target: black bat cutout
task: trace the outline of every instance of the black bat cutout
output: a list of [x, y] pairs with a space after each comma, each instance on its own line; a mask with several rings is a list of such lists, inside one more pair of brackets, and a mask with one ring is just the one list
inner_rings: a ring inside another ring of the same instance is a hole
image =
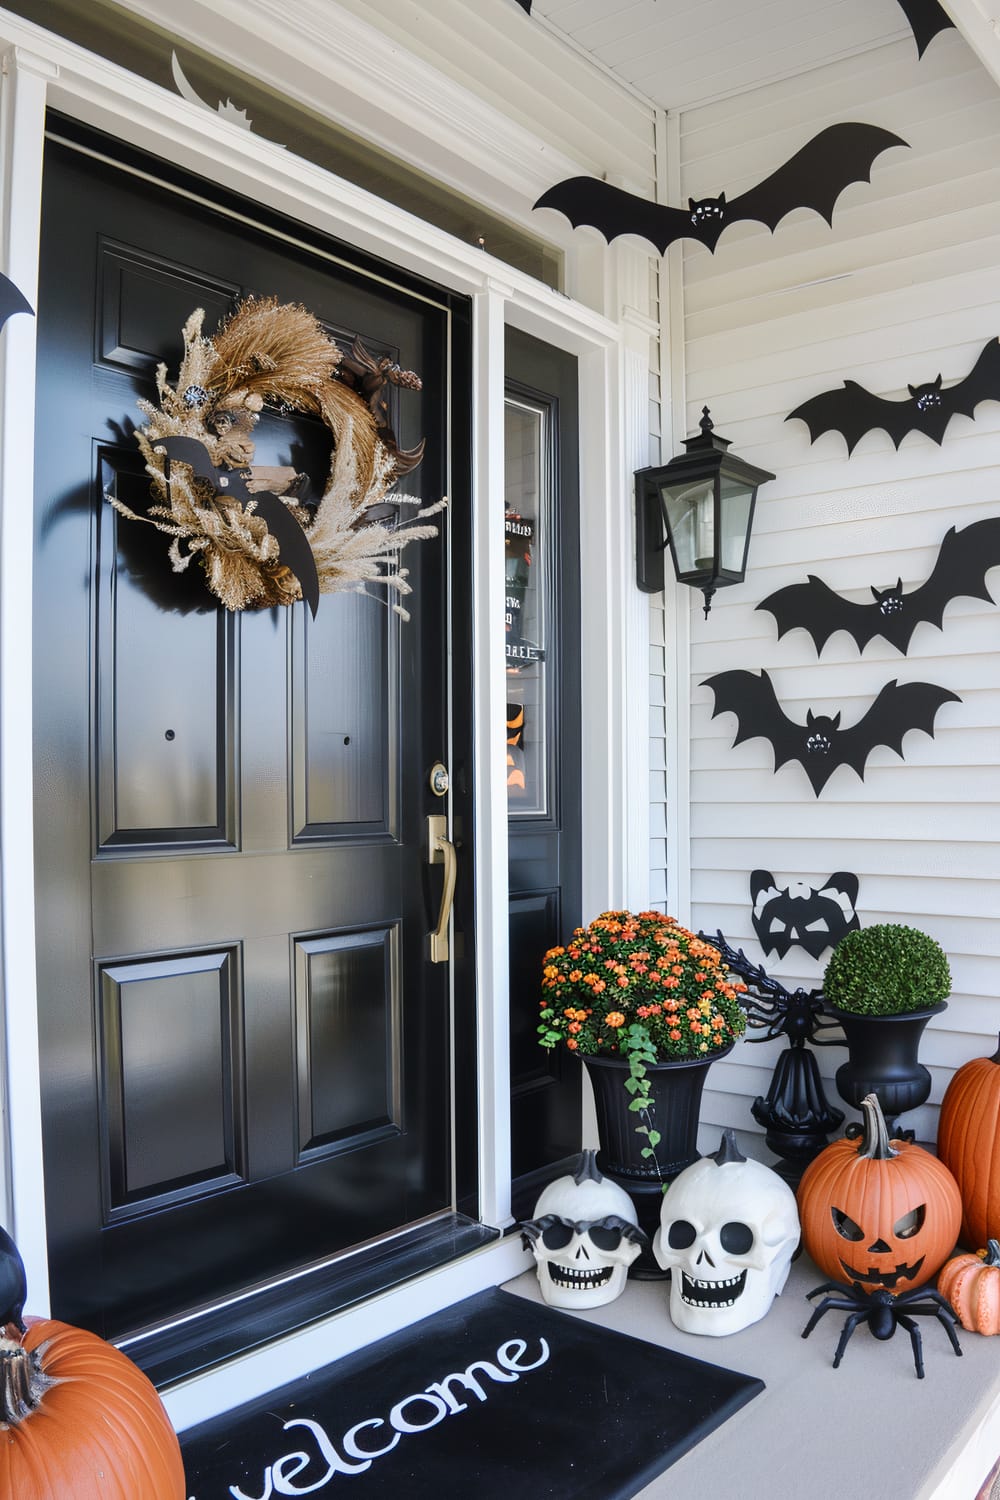
[[774, 874], [758, 868], [750, 876], [753, 927], [764, 953], [783, 958], [792, 946], [799, 946], [812, 957], [818, 959], [825, 950], [835, 946], [846, 933], [861, 927], [856, 907], [860, 883], [857, 876], [849, 872], [835, 872], [819, 887], [814, 888], [801, 881], [790, 882], [784, 889], [777, 887]]
[[176, 436], [156, 440], [155, 447], [167, 456], [165, 476], [169, 484], [169, 465], [176, 460], [190, 466], [195, 477], [207, 481], [220, 496], [245, 504], [251, 501], [256, 502], [256, 511], [278, 543], [280, 560], [298, 579], [303, 597], [315, 619], [319, 601], [319, 580], [314, 556], [304, 531], [291, 511], [278, 497], [267, 491], [251, 492], [239, 471], [216, 468], [204, 444], [192, 437]]
[[933, 737], [936, 713], [948, 701], [961, 701], [957, 694], [933, 684], [921, 682], [899, 685], [895, 679], [884, 686], [858, 724], [840, 729], [841, 712], [832, 717], [808, 712], [804, 727], [788, 718], [780, 704], [766, 669], [757, 674], [738, 668], [705, 679], [701, 685], [711, 687], [716, 698], [712, 718], [723, 712], [735, 712], [739, 724], [733, 747], [757, 736], [771, 742], [775, 771], [792, 760], [803, 765], [817, 798], [838, 766], [849, 765], [863, 781], [869, 754], [881, 744], [902, 755], [902, 741], [908, 730], [919, 729]]
[[795, 409], [785, 420], [800, 419], [808, 426], [812, 443], [826, 431], [838, 431], [845, 439], [849, 456], [863, 435], [880, 427], [885, 430], [896, 448], [910, 431], [919, 431], [940, 445], [951, 418], [956, 415], [974, 416], [976, 405], [985, 400], [1000, 401], [1000, 341], [992, 337], [981, 352], [973, 368], [966, 377], [954, 385], [943, 389], [941, 373], [934, 381], [916, 386], [908, 385], [909, 395], [899, 400], [876, 396], [855, 381], [845, 380], [842, 389], [823, 392]]
[[808, 582], [780, 589], [755, 607], [773, 614], [777, 623], [779, 639], [794, 628], [803, 628], [811, 635], [819, 656], [827, 640], [840, 629], [850, 634], [861, 651], [875, 637], [880, 637], [905, 655], [916, 625], [924, 621], [941, 629], [945, 607], [951, 600], [962, 596], [996, 603], [985, 583], [986, 573], [1000, 562], [1000, 516], [974, 522], [959, 532], [952, 526], [943, 538], [935, 565], [927, 581], [910, 593], [903, 594], [901, 578], [894, 587], [879, 591], [872, 585], [873, 603], [859, 604], [846, 600], [815, 575], [808, 575]]
[[955, 27], [955, 23], [936, 0], [898, 0], [914, 35], [917, 44], [918, 58], [922, 56], [929, 42], [941, 31], [950, 27]]
[[718, 198], [690, 199], [687, 210], [658, 204], [589, 176], [579, 176], [557, 183], [536, 201], [534, 208], [552, 207], [565, 214], [575, 228], [584, 223], [598, 229], [609, 243], [623, 233], [633, 233], [651, 242], [662, 254], [676, 239], [695, 238], [713, 252], [721, 234], [733, 222], [762, 221], [773, 233], [782, 218], [797, 207], [812, 208], [831, 224], [834, 206], [841, 193], [853, 182], [869, 181], [874, 159], [892, 146], [908, 146], [900, 137], [879, 127], [857, 122], [844, 122], [825, 128], [763, 182], [729, 201], [723, 192]]
[[4, 326], [11, 316], [23, 312], [34, 315], [34, 310], [14, 283], [0, 273], [0, 329]]

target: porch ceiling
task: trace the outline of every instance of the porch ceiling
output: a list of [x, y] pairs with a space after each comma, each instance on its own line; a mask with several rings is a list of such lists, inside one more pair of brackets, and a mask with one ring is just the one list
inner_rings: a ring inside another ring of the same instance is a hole
[[[667, 109], [678, 110], [759, 87], [767, 83], [884, 44], [913, 38], [898, 0], [533, 0], [532, 13], [649, 100]], [[945, 8], [994, 76], [1000, 79], [1000, 38], [985, 11], [1000, 11], [1000, 0], [941, 0]]]

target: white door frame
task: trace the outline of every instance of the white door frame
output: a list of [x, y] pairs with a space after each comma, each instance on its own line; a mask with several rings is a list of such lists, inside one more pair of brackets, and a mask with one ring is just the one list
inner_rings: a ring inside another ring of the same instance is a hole
[[[584, 911], [647, 902], [646, 753], [648, 634], [646, 602], [633, 585], [632, 471], [646, 462], [650, 325], [644, 314], [646, 257], [634, 251], [602, 251], [603, 282], [614, 317], [593, 311], [362, 190], [0, 9], [1, 268], [35, 305], [45, 109], [52, 108], [473, 300], [474, 686], [478, 872], [475, 901], [478, 967], [481, 1202], [486, 1223], [510, 1225], [507, 992], [506, 773], [503, 739], [490, 728], [503, 723], [503, 326], [506, 321], [578, 356], [580, 373], [582, 630], [585, 689], [601, 697], [606, 733], [589, 732], [583, 748]], [[34, 937], [31, 637], [35, 320], [12, 318], [0, 338], [0, 915], [2, 935], [5, 1223], [17, 1239], [28, 1270], [31, 1311], [46, 1311], [47, 1292]], [[521, 1269], [525, 1263], [516, 1235], [413, 1286], [283, 1341], [279, 1358], [250, 1355], [170, 1393], [168, 1404], [179, 1428], [231, 1405]], [[520, 126], [505, 145], [526, 150]], [[423, 67], [413, 58], [406, 65], [411, 85]], [[437, 77], [423, 68], [428, 93]], [[284, 64], [275, 56], [272, 82]]]

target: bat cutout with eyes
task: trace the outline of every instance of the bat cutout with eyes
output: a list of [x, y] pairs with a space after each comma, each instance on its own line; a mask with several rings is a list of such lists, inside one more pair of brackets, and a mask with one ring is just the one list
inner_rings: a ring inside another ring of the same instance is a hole
[[846, 933], [861, 927], [856, 909], [859, 889], [859, 877], [849, 872], [835, 872], [819, 887], [812, 887], [803, 881], [793, 881], [783, 888], [777, 887], [774, 875], [769, 871], [758, 869], [751, 872], [750, 883], [753, 928], [765, 954], [773, 953], [782, 959], [793, 946], [798, 946], [817, 960], [825, 950], [835, 946]]
[[775, 772], [790, 761], [802, 764], [817, 797], [839, 765], [848, 765], [863, 781], [868, 757], [877, 746], [884, 745], [902, 757], [902, 741], [908, 730], [919, 729], [933, 737], [935, 715], [947, 701], [962, 701], [955, 693], [930, 683], [919, 682], [900, 685], [894, 680], [884, 686], [859, 723], [841, 730], [841, 712], [831, 717], [808, 712], [804, 727], [787, 717], [777, 698], [770, 678], [765, 669], [758, 675], [738, 668], [708, 678], [700, 685], [712, 688], [716, 700], [712, 718], [723, 712], [734, 712], [739, 723], [733, 747], [758, 736], [767, 739], [772, 746]]
[[167, 455], [165, 478], [169, 484], [170, 465], [174, 460], [190, 466], [195, 477], [207, 481], [221, 499], [244, 504], [254, 501], [256, 512], [278, 544], [280, 560], [298, 580], [303, 597], [315, 619], [319, 601], [319, 582], [315, 559], [306, 534], [288, 507], [270, 491], [251, 492], [239, 471], [215, 467], [203, 442], [190, 437], [174, 436], [156, 440], [155, 447]]
[[943, 389], [941, 373], [933, 381], [918, 386], [908, 385], [909, 396], [898, 400], [876, 396], [855, 381], [845, 380], [842, 389], [823, 392], [807, 401], [790, 413], [785, 420], [800, 419], [808, 425], [811, 443], [827, 431], [837, 431], [845, 438], [849, 456], [864, 434], [879, 428], [885, 429], [897, 450], [909, 431], [919, 431], [940, 445], [952, 417], [959, 414], [973, 418], [977, 404], [986, 400], [1000, 401], [1000, 341], [992, 337], [984, 347], [970, 373], [954, 385]]
[[812, 208], [831, 224], [834, 206], [841, 193], [853, 182], [869, 181], [874, 160], [887, 148], [909, 144], [887, 130], [863, 123], [843, 122], [824, 129], [760, 184], [728, 201], [724, 192], [718, 198], [690, 199], [687, 210], [658, 204], [589, 176], [572, 177], [555, 185], [539, 198], [533, 208], [557, 208], [578, 228], [582, 223], [597, 228], [609, 243], [622, 234], [633, 233], [651, 242], [662, 254], [677, 239], [694, 238], [713, 252], [721, 234], [732, 223], [748, 221], [762, 222], [773, 232], [781, 220], [796, 207]]
[[918, 57], [922, 57], [924, 51], [931, 40], [944, 29], [955, 26], [955, 22], [949, 17], [937, 0], [898, 0], [914, 35], [917, 45]]
[[881, 591], [872, 586], [873, 603], [858, 604], [845, 599], [815, 575], [808, 575], [808, 581], [778, 590], [755, 607], [773, 614], [780, 638], [793, 628], [803, 628], [811, 635], [819, 655], [828, 639], [840, 629], [849, 633], [861, 651], [875, 637], [881, 637], [904, 655], [917, 625], [924, 621], [941, 629], [945, 607], [953, 598], [966, 597], [995, 602], [985, 583], [986, 573], [1000, 562], [1000, 516], [977, 521], [959, 531], [951, 527], [942, 541], [936, 562], [927, 580], [912, 592], [904, 595], [900, 578], [895, 586]]

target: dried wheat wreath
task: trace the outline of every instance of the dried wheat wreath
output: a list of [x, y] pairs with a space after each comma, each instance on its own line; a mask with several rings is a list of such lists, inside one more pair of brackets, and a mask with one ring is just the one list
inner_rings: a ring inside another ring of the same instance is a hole
[[[210, 338], [202, 334], [204, 310], [194, 311], [183, 328], [184, 353], [175, 388], [167, 383], [165, 364], [157, 367], [158, 404], [138, 402], [147, 422], [135, 434], [152, 481], [154, 504], [140, 514], [113, 496], [110, 501], [123, 516], [149, 523], [173, 538], [168, 552], [175, 572], [185, 570], [194, 557], [201, 561], [209, 588], [230, 611], [292, 604], [303, 596], [298, 578], [281, 559], [279, 546], [252, 499], [245, 504], [195, 475], [191, 465], [169, 460], [158, 444], [171, 437], [189, 437], [203, 444], [214, 467], [240, 473], [248, 491], [279, 496], [305, 535], [314, 558], [321, 592], [384, 588], [397, 613], [409, 617], [399, 598], [412, 592], [398, 555], [409, 542], [437, 535], [437, 526], [413, 524], [444, 508], [445, 500], [419, 510], [407, 521], [373, 520], [372, 508], [383, 505], [396, 480], [420, 462], [424, 446], [400, 451], [390, 428], [383, 389], [387, 382], [419, 391], [420, 378], [385, 359], [374, 360], [357, 340], [345, 355], [308, 310], [270, 297], [244, 300]], [[318, 415], [334, 437], [331, 467], [322, 497], [314, 507], [299, 503], [304, 479], [291, 468], [254, 468], [252, 431], [265, 404]], [[395, 494], [392, 504], [420, 506], [420, 500]]]

